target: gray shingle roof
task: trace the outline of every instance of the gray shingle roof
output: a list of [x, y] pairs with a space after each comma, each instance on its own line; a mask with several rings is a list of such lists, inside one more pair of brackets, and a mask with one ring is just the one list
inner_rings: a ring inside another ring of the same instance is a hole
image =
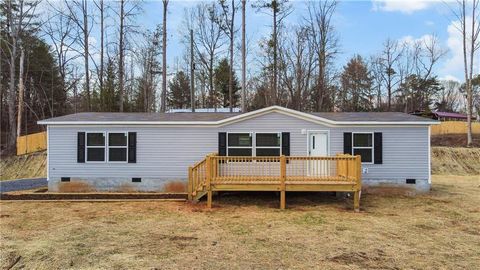
[[[85, 122], [91, 123], [100, 122], [140, 122], [214, 122], [230, 118], [236, 116], [241, 115], [241, 113], [209, 112], [183, 113], [128, 113], [96, 112], [86, 112], [61, 116], [40, 121], [44, 124], [66, 123]], [[345, 122], [379, 122], [400, 123], [404, 122], [415, 123], [435, 123], [436, 121], [422, 117], [396, 112], [317, 112], [315, 113], [308, 113], [314, 116], [340, 123]]]
[[316, 112], [311, 114], [320, 117], [339, 122], [349, 122], [353, 121], [372, 122], [427, 122], [432, 120], [430, 119], [399, 112]]
[[210, 112], [182, 113], [132, 113], [98, 112], [82, 112], [84, 113], [71, 114], [48, 119], [45, 121], [52, 122], [62, 122], [69, 121], [78, 122], [89, 121], [94, 122], [127, 121], [140, 121], [138, 122], [146, 121], [162, 121], [181, 121], [179, 122], [188, 121], [216, 121], [225, 119], [239, 114], [241, 113], [218, 113]]

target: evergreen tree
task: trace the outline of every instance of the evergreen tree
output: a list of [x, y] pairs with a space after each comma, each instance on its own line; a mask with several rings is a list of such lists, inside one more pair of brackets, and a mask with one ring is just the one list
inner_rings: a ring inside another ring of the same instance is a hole
[[190, 108], [190, 87], [189, 76], [184, 73], [183, 71], [179, 71], [175, 76], [169, 83], [169, 91], [167, 99], [168, 105], [171, 108], [179, 109]]
[[433, 98], [443, 87], [440, 83], [436, 77], [424, 79], [419, 76], [415, 75], [411, 75], [406, 78], [405, 82], [402, 83], [397, 91], [398, 93], [398, 100], [396, 110], [399, 111], [403, 111], [407, 113], [414, 111], [423, 111], [427, 112], [431, 111], [431, 106], [433, 102]]
[[102, 102], [102, 111], [108, 112], [117, 111], [119, 110], [119, 95], [117, 92], [117, 82], [116, 77], [117, 73], [116, 62], [113, 58], [109, 58], [106, 67], [106, 71], [104, 75], [103, 90], [103, 94], [101, 98]]
[[[216, 67], [214, 71], [214, 83], [216, 91], [214, 92], [219, 93], [222, 102], [222, 106], [226, 108], [230, 106], [229, 97], [229, 78], [230, 66], [227, 59], [223, 58]], [[239, 96], [239, 92], [240, 88], [239, 83], [237, 77], [235, 73], [233, 73], [233, 86], [232, 91], [233, 107], [238, 106]]]
[[352, 58], [345, 67], [341, 75], [341, 87], [339, 95], [339, 106], [342, 111], [371, 111], [373, 108], [373, 100], [374, 96], [372, 87], [373, 81], [370, 75], [367, 64], [363, 60], [361, 56], [357, 55]]

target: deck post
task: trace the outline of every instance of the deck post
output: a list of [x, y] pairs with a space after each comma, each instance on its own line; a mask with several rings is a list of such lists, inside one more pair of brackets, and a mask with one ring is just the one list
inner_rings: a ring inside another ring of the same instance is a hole
[[187, 184], [188, 200], [191, 201], [192, 201], [193, 197], [193, 167], [191, 166], [189, 166], [188, 171], [188, 186]]
[[280, 208], [285, 210], [286, 204], [286, 159], [285, 155], [281, 155], [280, 158]]
[[207, 206], [208, 208], [212, 208], [212, 195], [211, 184], [212, 170], [211, 155], [207, 155], [206, 160], [206, 171], [205, 169], [206, 179], [207, 197]]
[[361, 185], [361, 179], [362, 175], [361, 168], [361, 157], [360, 155], [356, 155], [355, 158], [356, 172], [355, 179], [356, 182], [354, 196], [354, 210], [355, 212], [359, 212], [360, 210], [360, 205]]

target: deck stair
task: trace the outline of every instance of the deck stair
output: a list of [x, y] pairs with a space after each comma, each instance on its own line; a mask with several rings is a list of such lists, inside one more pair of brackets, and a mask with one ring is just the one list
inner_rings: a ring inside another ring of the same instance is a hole
[[281, 156], [259, 157], [221, 156], [210, 154], [189, 168], [188, 197], [189, 201], [198, 201], [207, 194], [207, 206], [211, 208], [213, 191], [273, 191], [280, 192], [280, 208], [285, 209], [287, 191], [325, 191], [352, 192], [354, 196], [354, 210], [359, 211], [361, 184], [361, 156], [356, 156], [340, 154], [336, 156], [325, 157]]

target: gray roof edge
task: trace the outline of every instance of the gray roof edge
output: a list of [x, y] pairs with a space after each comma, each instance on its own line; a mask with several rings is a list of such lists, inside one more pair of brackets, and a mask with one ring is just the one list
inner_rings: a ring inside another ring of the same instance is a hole
[[[238, 119], [238, 116], [249, 114], [249, 113], [242, 114], [238, 113], [142, 113], [120, 113], [112, 112], [108, 113], [94, 112], [81, 112], [83, 113], [72, 114], [41, 120], [36, 123], [43, 125], [53, 125], [98, 124], [130, 124], [134, 125], [151, 124], [158, 124], [211, 125], [227, 122], [232, 118]], [[317, 112], [315, 113], [305, 113], [317, 118], [318, 121], [327, 120], [335, 124], [344, 125], [364, 125], [368, 124], [375, 125], [434, 125], [440, 123], [435, 120], [398, 112]], [[103, 119], [88, 119], [93, 117], [98, 118], [105, 118]]]

